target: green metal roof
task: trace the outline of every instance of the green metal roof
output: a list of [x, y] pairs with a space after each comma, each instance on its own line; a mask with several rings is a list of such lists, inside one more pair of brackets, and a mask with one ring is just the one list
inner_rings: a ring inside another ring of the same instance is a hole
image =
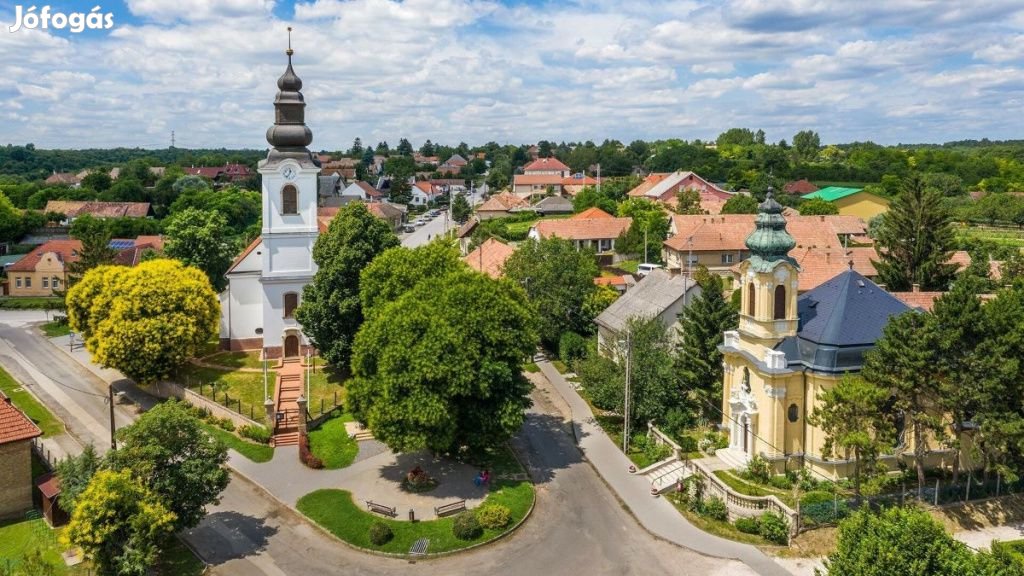
[[9, 264], [13, 264], [23, 258], [26, 254], [17, 254], [15, 255], [10, 255], [0, 256], [0, 266], [5, 266]]
[[746, 239], [745, 243], [751, 252], [750, 263], [754, 270], [760, 272], [771, 272], [777, 263], [785, 261], [798, 268], [797, 262], [788, 255], [789, 251], [796, 246], [796, 242], [786, 229], [786, 220], [782, 214], [783, 208], [774, 198], [774, 190], [769, 186], [765, 201], [759, 204], [757, 216], [755, 222], [755, 229]]
[[862, 188], [847, 188], [843, 187], [829, 186], [808, 194], [802, 196], [803, 199], [807, 199], [820, 198], [827, 201], [834, 201], [857, 193], [863, 190]]

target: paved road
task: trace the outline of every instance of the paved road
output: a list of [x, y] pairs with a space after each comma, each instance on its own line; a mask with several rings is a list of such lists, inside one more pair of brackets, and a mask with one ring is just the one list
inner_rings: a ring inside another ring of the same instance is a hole
[[[212, 567], [212, 573], [217, 575], [406, 574], [413, 570], [427, 574], [459, 574], [476, 573], [524, 576], [543, 574], [681, 574], [744, 575], [753, 573], [740, 562], [710, 558], [651, 537], [632, 518], [580, 454], [567, 432], [567, 420], [542, 390], [534, 393], [536, 405], [515, 444], [524, 455], [537, 482], [538, 501], [534, 516], [519, 531], [501, 543], [452, 557], [418, 562], [414, 569], [405, 561], [381, 558], [354, 551], [325, 535], [252, 484], [237, 476], [201, 524], [184, 538]], [[70, 432], [84, 441], [106, 447], [104, 381], [45, 340], [34, 329], [0, 312], [0, 361], [67, 421]], [[127, 408], [118, 406], [118, 421], [121, 426], [135, 417]]]
[[[442, 214], [434, 218], [422, 227], [417, 228], [415, 232], [401, 235], [401, 241], [403, 246], [410, 247], [416, 247], [427, 243], [432, 239], [443, 233], [447, 229], [458, 228], [457, 224], [453, 222], [442, 213]], [[471, 205], [475, 205], [481, 201], [482, 192], [475, 191], [467, 197]]]

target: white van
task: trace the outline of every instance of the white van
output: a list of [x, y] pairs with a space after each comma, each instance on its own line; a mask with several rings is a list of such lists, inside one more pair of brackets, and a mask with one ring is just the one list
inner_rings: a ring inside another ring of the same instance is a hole
[[642, 278], [649, 274], [649, 273], [655, 269], [663, 268], [660, 264], [644, 263], [640, 263], [637, 268], [637, 275]]

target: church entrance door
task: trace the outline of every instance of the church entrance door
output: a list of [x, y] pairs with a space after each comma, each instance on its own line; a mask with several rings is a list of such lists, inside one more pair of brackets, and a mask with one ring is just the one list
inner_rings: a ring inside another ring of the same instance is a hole
[[284, 357], [295, 357], [299, 356], [299, 341], [298, 336], [291, 334], [286, 337], [284, 343]]

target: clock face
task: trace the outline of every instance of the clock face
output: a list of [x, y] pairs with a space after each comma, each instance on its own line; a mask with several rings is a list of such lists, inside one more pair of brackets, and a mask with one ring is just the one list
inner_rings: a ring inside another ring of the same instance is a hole
[[286, 180], [292, 180], [296, 177], [297, 173], [294, 167], [289, 166], [284, 168], [282, 174]]

